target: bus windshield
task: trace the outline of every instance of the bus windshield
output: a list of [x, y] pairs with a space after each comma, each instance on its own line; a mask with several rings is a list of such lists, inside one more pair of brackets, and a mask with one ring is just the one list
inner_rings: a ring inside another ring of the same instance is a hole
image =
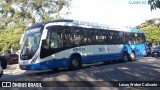
[[37, 27], [35, 28], [29, 29], [27, 30], [23, 39], [22, 44], [20, 58], [23, 60], [31, 59], [34, 55], [36, 52], [39, 46], [41, 36], [42, 32], [41, 28], [43, 27]]

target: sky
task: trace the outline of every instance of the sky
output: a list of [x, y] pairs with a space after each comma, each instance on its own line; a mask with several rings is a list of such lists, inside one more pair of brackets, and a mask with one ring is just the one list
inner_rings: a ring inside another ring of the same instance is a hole
[[[117, 27], [124, 27], [129, 26], [134, 27], [140, 24], [146, 20], [148, 20], [154, 18], [159, 18], [160, 14], [160, 9], [155, 10], [151, 11], [150, 7], [147, 2], [149, 1], [147, 0], [72, 0], [70, 10], [71, 14], [66, 17], [67, 19], [71, 19], [85, 21], [92, 22], [109, 25]], [[136, 2], [137, 1], [139, 2]]]

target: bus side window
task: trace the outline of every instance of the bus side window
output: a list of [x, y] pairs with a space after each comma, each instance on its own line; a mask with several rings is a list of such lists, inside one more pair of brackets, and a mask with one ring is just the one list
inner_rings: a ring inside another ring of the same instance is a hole
[[142, 36], [142, 43], [145, 43], [145, 37], [143, 33]]
[[74, 45], [78, 46], [80, 43], [80, 32], [78, 27], [75, 27], [73, 31], [72, 32], [72, 36], [71, 40], [73, 45], [76, 46]]
[[85, 28], [80, 28], [82, 29], [81, 32], [82, 35], [81, 40], [81, 45], [86, 45], [87, 40], [86, 36], [86, 32]]
[[124, 42], [122, 43], [127, 44], [128, 42], [128, 37], [126, 31], [124, 34], [123, 40]]
[[113, 40], [113, 32], [111, 30], [109, 33], [109, 44], [113, 44], [114, 43]]
[[50, 47], [53, 48], [62, 48], [63, 47], [63, 43], [62, 38], [63, 40], [62, 36], [62, 32], [53, 32], [51, 33], [50, 42]]
[[68, 31], [67, 27], [64, 31], [64, 43], [63, 41], [64, 45], [64, 46], [68, 46], [70, 40], [69, 39], [68, 32], [66, 31]]
[[50, 36], [50, 48], [57, 48], [58, 46], [58, 37], [57, 33], [53, 32], [52, 32]]
[[74, 43], [75, 45], [79, 45], [80, 43], [80, 36], [79, 35], [75, 35], [74, 39]]
[[[58, 48], [62, 48], [63, 47], [63, 36], [64, 35], [62, 31], [64, 31], [60, 28], [60, 30], [59, 30], [60, 32], [57, 32], [57, 34], [58, 36], [57, 36], [57, 46]], [[61, 31], [60, 31], [61, 30]]]
[[69, 47], [73, 46], [73, 40], [74, 40], [72, 35], [71, 34], [73, 30], [71, 30], [71, 29], [66, 27], [65, 31], [64, 29], [64, 35], [63, 33], [64, 37], [63, 41], [64, 40], [63, 42], [64, 44], [64, 47]]
[[106, 32], [105, 36], [106, 34], [105, 44], [109, 44], [110, 43], [110, 39], [109, 32], [106, 31]]

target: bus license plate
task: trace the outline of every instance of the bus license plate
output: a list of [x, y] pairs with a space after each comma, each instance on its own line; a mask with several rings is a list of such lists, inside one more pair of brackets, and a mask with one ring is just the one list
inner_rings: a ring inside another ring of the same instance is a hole
[[29, 61], [21, 61], [20, 63], [21, 65], [25, 65], [29, 64]]

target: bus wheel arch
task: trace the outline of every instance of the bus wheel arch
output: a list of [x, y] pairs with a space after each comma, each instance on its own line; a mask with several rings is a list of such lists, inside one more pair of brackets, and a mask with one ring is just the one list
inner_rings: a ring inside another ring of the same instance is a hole
[[82, 67], [82, 59], [80, 54], [78, 53], [73, 54], [71, 55], [69, 61], [70, 61], [69, 64], [70, 62], [69, 69], [72, 70], [76, 70]]
[[123, 54], [123, 61], [126, 62], [129, 60], [129, 56], [127, 51], [124, 51]]

